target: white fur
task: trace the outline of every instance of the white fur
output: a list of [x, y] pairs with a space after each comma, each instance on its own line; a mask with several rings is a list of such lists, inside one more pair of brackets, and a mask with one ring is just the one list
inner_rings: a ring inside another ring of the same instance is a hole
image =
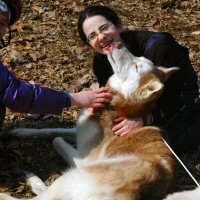
[[66, 142], [65, 141], [62, 137], [56, 137], [53, 141], [53, 146], [56, 150], [70, 166], [76, 166], [76, 159], [77, 159], [81, 158], [81, 153], [70, 144]]
[[196, 188], [195, 190], [186, 191], [182, 192], [178, 192], [167, 196], [167, 198], [163, 200], [200, 200], [200, 188]]
[[[115, 187], [106, 184], [101, 186], [97, 181], [95, 173], [92, 174], [85, 170], [84, 166], [80, 167], [82, 168], [73, 169], [67, 172], [53, 183], [50, 188], [49, 188], [43, 193], [39, 196], [33, 199], [36, 200], [58, 200], [56, 199], [63, 200], [101, 200], [118, 200], [111, 197], [113, 196]], [[99, 164], [117, 165], [123, 161], [127, 160], [131, 160], [135, 162], [135, 168], [139, 168], [137, 165], [141, 166], [147, 169], [150, 163], [144, 162], [140, 160], [137, 156], [133, 155], [122, 155], [110, 158], [104, 158], [104, 159], [88, 163], [88, 165], [85, 165], [86, 168], [90, 166], [97, 166], [97, 168]], [[8, 200], [10, 197], [0, 194], [0, 200]], [[119, 200], [126, 200], [123, 194]], [[137, 179], [137, 172], [136, 177]]]
[[[141, 79], [141, 75], [145, 73], [155, 73], [156, 69], [156, 68], [153, 63], [149, 60], [143, 57], [136, 57], [129, 52], [126, 48], [126, 47], [121, 48], [123, 49], [114, 49], [111, 56], [111, 54], [107, 55], [109, 60], [112, 65], [114, 73], [110, 78], [109, 81], [109, 85], [114, 89], [121, 92], [127, 100], [130, 96], [131, 96], [131, 94], [135, 92], [135, 91], [138, 87], [140, 79]], [[123, 54], [123, 56], [120, 56], [120, 61], [119, 58], [119, 53]], [[126, 52], [124, 55], [124, 51]]]
[[[127, 175], [129, 181], [129, 174], [126, 170], [126, 161], [132, 161], [129, 169], [133, 175], [130, 177], [131, 183], [143, 179], [143, 177], [152, 165], [150, 162], [146, 161], [134, 154], [130, 154], [128, 155], [120, 153], [112, 157], [106, 157], [106, 144], [100, 149], [99, 154], [95, 154], [95, 158], [87, 156], [94, 147], [101, 142], [102, 130], [95, 119], [92, 121], [88, 119], [91, 113], [85, 109], [82, 116], [77, 123], [77, 150], [71, 145], [66, 143], [63, 139], [57, 138], [54, 141], [54, 145], [59, 153], [74, 165], [78, 166], [70, 170], [65, 173], [60, 177], [48, 188], [40, 195], [32, 199], [35, 200], [126, 200], [131, 198], [122, 192], [116, 192], [122, 181], [118, 179], [121, 171]], [[152, 72], [157, 73], [155, 71], [155, 67], [152, 62], [144, 58], [140, 58], [133, 56], [124, 46], [122, 49], [113, 51], [112, 55], [108, 56], [115, 74], [109, 79], [110, 86], [119, 91], [127, 98], [137, 89], [141, 75], [147, 72], [151, 73]], [[111, 176], [111, 182], [102, 182], [103, 176], [108, 172]], [[0, 200], [11, 200], [16, 199], [4, 194], [0, 194]], [[119, 165], [122, 167], [117, 170], [112, 170], [108, 171], [106, 167], [109, 166], [114, 167]], [[90, 169], [99, 169], [99, 172], [94, 172]], [[150, 178], [154, 176], [150, 172]], [[76, 162], [77, 157], [81, 159]], [[163, 162], [163, 166], [167, 163]], [[119, 184], [116, 184], [117, 180]], [[101, 168], [103, 164], [103, 169]], [[105, 166], [105, 170], [103, 170]]]
[[31, 187], [32, 191], [37, 195], [39, 195], [44, 192], [48, 188], [40, 178], [32, 173], [27, 172], [26, 175], [27, 180], [27, 184]]
[[77, 135], [76, 140], [77, 144], [77, 148], [79, 151], [82, 157], [86, 157], [89, 153], [99, 142], [102, 138], [102, 130], [99, 124], [96, 119], [92, 120], [88, 120], [88, 119], [92, 114], [90, 110], [88, 109], [83, 109], [81, 112], [80, 117], [78, 120], [76, 125], [77, 129]]
[[21, 128], [13, 130], [9, 133], [11, 134], [18, 137], [23, 138], [42, 138], [44, 139], [49, 138], [47, 139], [58, 137], [58, 136], [61, 137], [65, 138], [68, 141], [75, 142], [76, 136], [76, 128], [67, 128], [69, 129], [63, 128], [44, 128], [40, 129], [26, 128]]

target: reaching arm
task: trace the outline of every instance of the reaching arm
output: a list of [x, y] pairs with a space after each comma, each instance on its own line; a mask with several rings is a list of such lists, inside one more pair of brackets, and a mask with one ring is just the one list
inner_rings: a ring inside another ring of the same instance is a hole
[[66, 103], [67, 99], [66, 95], [64, 92], [58, 91], [44, 87], [42, 87], [36, 84], [28, 84], [16, 78], [12, 73], [8, 71], [6, 67], [5, 68], [1, 62], [0, 64], [0, 101], [8, 107], [13, 110], [17, 112], [33, 113], [46, 114], [61, 114], [64, 107], [65, 108], [66, 107]]
[[109, 88], [108, 87], [104, 87], [96, 90], [86, 91], [82, 91], [78, 93], [70, 93], [71, 98], [71, 102], [72, 106], [86, 107], [90, 107], [97, 108], [104, 107], [107, 102], [108, 104], [111, 100], [112, 96], [112, 94], [108, 92]]
[[73, 106], [86, 107], [92, 107], [94, 108], [103, 107], [105, 103], [110, 102], [112, 95], [108, 92], [109, 88], [102, 88], [95, 90], [88, 91], [84, 91], [77, 93], [66, 93], [61, 91], [57, 91], [52, 89], [35, 84], [29, 84], [22, 81], [16, 78], [12, 73], [8, 71], [6, 67], [5, 68], [1, 62], [0, 64], [0, 100], [4, 105], [17, 112], [31, 113], [46, 114], [61, 114], [64, 108]]

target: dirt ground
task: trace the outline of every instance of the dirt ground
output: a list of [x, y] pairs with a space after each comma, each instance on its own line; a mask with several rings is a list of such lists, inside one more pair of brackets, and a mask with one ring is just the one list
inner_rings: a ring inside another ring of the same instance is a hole
[[[12, 33], [13, 37], [11, 46], [1, 51], [0, 58], [16, 76], [30, 83], [36, 83], [53, 88], [66, 91], [75, 92], [96, 86], [96, 80], [91, 67], [92, 59], [92, 53], [89, 48], [80, 41], [77, 31], [77, 21], [80, 11], [89, 5], [107, 5], [114, 9], [120, 16], [124, 25], [124, 29], [134, 29], [158, 31], [166, 31], [172, 33], [178, 42], [190, 49], [190, 58], [198, 76], [200, 76], [200, 0], [194, 0], [116, 0], [112, 1], [90, 0], [77, 0], [73, 1], [65, 0], [23, 0], [24, 4], [23, 13], [20, 21], [12, 27]], [[4, 192], [19, 197], [28, 198], [34, 196], [26, 184], [24, 172], [30, 171], [36, 174], [49, 185], [67, 169], [67, 165], [52, 147], [52, 139], [22, 139], [10, 137], [8, 133], [5, 137], [0, 137], [0, 192]], [[20, 114], [7, 110], [7, 114], [5, 124], [3, 128], [4, 131], [20, 127], [74, 127], [77, 116], [79, 111], [76, 107], [69, 110], [65, 110], [61, 116], [41, 116], [32, 118], [26, 114]], [[196, 179], [200, 182], [200, 147], [198, 150], [189, 152], [182, 157], [183, 161]], [[181, 167], [178, 174], [177, 187], [178, 190], [193, 188], [196, 185]]]

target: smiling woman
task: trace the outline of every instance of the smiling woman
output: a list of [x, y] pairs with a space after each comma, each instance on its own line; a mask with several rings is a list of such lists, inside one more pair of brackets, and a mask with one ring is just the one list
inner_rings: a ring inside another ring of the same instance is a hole
[[87, 40], [89, 43], [93, 43], [98, 39], [98, 35], [101, 34], [106, 35], [108, 34], [110, 30], [113, 25], [114, 24], [109, 23], [101, 25], [98, 29], [100, 31], [96, 32], [93, 32], [88, 35]]
[[[43, 87], [37, 84], [30, 84], [18, 79], [0, 62], [0, 129], [1, 127], [5, 116], [6, 106], [14, 111], [24, 113], [49, 114], [54, 114], [58, 115], [62, 114], [63, 108], [68, 108], [72, 106], [87, 107], [92, 107], [94, 108], [103, 107], [105, 103], [109, 102], [112, 95], [108, 92], [108, 88], [101, 88], [96, 90], [90, 91], [83, 91], [76, 93], [72, 93], [61, 91], [54, 90], [46, 87]], [[0, 33], [1, 47], [3, 48], [10, 44], [11, 37], [11, 33], [10, 26], [17, 22], [20, 17], [22, 10], [22, 0], [0, 0]], [[5, 38], [7, 28], [9, 29], [8, 38]]]
[[89, 44], [99, 53], [107, 55], [109, 52], [109, 45], [113, 43], [114, 42], [120, 42], [121, 40], [120, 34], [121, 30], [121, 28], [120, 27], [116, 27], [112, 22], [108, 20], [104, 17], [99, 15], [91, 17], [86, 18], [86, 19], [83, 24], [83, 30], [87, 38], [87, 41], [89, 41]]
[[122, 42], [128, 49], [132, 53], [136, 56], [142, 56], [147, 58], [153, 62], [156, 66], [163, 66], [166, 68], [174, 67], [175, 66], [181, 69], [165, 83], [165, 91], [159, 100], [151, 113], [136, 119], [131, 119], [125, 118], [122, 116], [114, 121], [118, 124], [112, 128], [116, 135], [122, 136], [126, 135], [131, 131], [145, 125], [156, 125], [161, 126], [167, 130], [167, 137], [176, 153], [181, 154], [193, 148], [196, 148], [200, 143], [200, 105], [198, 99], [198, 89], [197, 78], [189, 57], [189, 53], [188, 49], [178, 44], [170, 33], [164, 32], [140, 31], [126, 31], [122, 30], [121, 20], [115, 12], [110, 8], [106, 6], [89, 6], [84, 9], [79, 16], [78, 25], [78, 31], [81, 39], [86, 42], [89, 42], [90, 47], [94, 50], [93, 69], [100, 86], [105, 86], [110, 76], [114, 74], [106, 55], [110, 52], [111, 48], [115, 43]]

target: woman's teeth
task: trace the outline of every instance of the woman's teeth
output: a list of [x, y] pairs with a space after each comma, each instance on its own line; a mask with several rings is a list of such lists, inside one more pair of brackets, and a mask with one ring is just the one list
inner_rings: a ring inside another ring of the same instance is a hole
[[107, 38], [107, 42], [109, 42], [104, 44], [100, 47], [104, 48], [110, 45], [113, 41], [114, 40], [110, 39], [108, 40]]

